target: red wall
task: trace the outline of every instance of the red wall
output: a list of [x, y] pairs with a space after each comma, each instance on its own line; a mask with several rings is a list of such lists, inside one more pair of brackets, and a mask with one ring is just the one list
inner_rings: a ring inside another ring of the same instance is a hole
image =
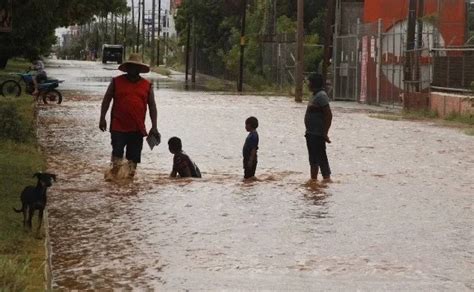
[[[440, 4], [440, 31], [447, 45], [455, 46], [464, 44], [465, 40], [466, 20], [466, 9], [465, 0], [425, 0], [424, 10], [426, 15], [430, 15], [435, 14], [438, 10], [438, 1]], [[383, 20], [384, 29], [387, 30], [394, 24], [402, 20], [407, 19], [408, 12], [409, 0], [365, 0], [364, 15], [364, 22], [368, 23], [375, 22], [380, 18]]]

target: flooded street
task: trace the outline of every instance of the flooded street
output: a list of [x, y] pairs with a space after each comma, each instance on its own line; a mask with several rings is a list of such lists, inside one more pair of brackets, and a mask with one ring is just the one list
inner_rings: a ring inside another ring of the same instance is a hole
[[[304, 184], [310, 178], [303, 122], [305, 106], [284, 97], [239, 96], [197, 91], [184, 91], [164, 77], [145, 75], [154, 81], [158, 108], [158, 127], [162, 135], [162, 144], [152, 151], [145, 145], [135, 182], [120, 184], [104, 181], [104, 173], [109, 166], [111, 150], [109, 133], [103, 133], [98, 128], [101, 99], [112, 76], [118, 75], [117, 65], [58, 60], [49, 62], [48, 74], [66, 80], [58, 89], [69, 90], [62, 105], [41, 105], [39, 112], [39, 134], [41, 144], [48, 156], [48, 170], [58, 175], [58, 181], [49, 193], [49, 230], [52, 246], [53, 289], [92, 289], [219, 290], [230, 289], [253, 290], [353, 290], [472, 291], [474, 287], [474, 220], [473, 205], [474, 183], [474, 139], [455, 129], [437, 127], [426, 122], [393, 121], [371, 118], [361, 105], [332, 102], [334, 116], [328, 149], [334, 183], [314, 186]], [[261, 182], [242, 183], [241, 151], [246, 135], [244, 120], [252, 114], [258, 118], [260, 139], [257, 175]], [[166, 143], [172, 135], [182, 138], [184, 151], [196, 162], [203, 174], [202, 180], [174, 180], [168, 178], [173, 162]]]

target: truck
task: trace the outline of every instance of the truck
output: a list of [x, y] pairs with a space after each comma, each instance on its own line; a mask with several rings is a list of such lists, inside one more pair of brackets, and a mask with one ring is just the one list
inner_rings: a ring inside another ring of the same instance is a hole
[[117, 62], [117, 64], [121, 64], [123, 61], [124, 48], [123, 45], [118, 45], [104, 44], [102, 48], [102, 63], [105, 64], [109, 61]]

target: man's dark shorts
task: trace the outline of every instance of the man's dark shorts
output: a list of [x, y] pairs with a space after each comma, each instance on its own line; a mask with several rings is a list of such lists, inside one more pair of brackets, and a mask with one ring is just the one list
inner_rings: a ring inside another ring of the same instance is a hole
[[136, 163], [141, 163], [141, 153], [143, 145], [143, 135], [139, 132], [123, 132], [111, 131], [111, 138], [112, 142], [111, 142], [113, 150], [112, 151], [112, 156], [118, 158], [123, 158], [124, 154], [124, 149], [126, 146], [126, 159], [132, 161]]
[[325, 137], [307, 134], [305, 135], [306, 139], [309, 157], [309, 162], [311, 166], [319, 166], [321, 170], [322, 175], [325, 177], [330, 176], [331, 173], [327, 156], [326, 151], [326, 142], [324, 138]]

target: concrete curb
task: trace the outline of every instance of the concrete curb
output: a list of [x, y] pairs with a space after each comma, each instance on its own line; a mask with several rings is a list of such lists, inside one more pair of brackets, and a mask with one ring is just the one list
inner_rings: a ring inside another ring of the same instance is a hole
[[45, 210], [44, 222], [45, 230], [45, 241], [44, 245], [45, 247], [45, 257], [44, 278], [45, 282], [44, 280], [45, 291], [52, 291], [52, 261], [51, 256], [52, 252], [51, 248], [49, 232], [49, 227], [48, 212], [49, 211]]
[[[45, 291], [52, 291], [52, 262], [51, 257], [52, 251], [50, 242], [49, 229], [49, 221], [48, 210], [46, 206], [44, 213], [43, 219], [45, 234], [44, 246], [45, 250], [44, 267], [44, 287]], [[39, 135], [38, 123], [39, 115], [39, 111], [36, 102], [34, 113], [34, 120], [35, 124], [34, 126], [36, 130], [36, 137], [40, 136]], [[41, 151], [41, 147], [38, 143], [39, 150]]]

